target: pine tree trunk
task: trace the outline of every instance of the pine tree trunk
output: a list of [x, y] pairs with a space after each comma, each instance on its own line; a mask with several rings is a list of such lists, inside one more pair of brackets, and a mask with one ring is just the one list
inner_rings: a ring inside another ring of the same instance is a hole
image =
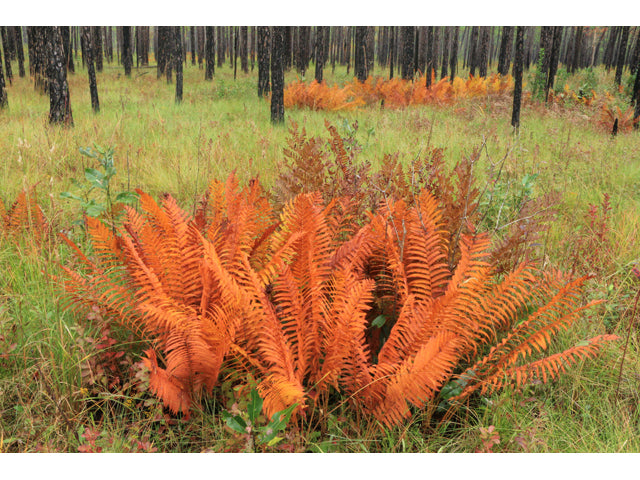
[[367, 74], [365, 57], [366, 45], [365, 43], [366, 29], [368, 27], [358, 26], [355, 29], [355, 41], [354, 64], [355, 75], [360, 82], [365, 82], [367, 78]]
[[67, 26], [60, 27], [61, 31], [64, 53], [67, 68], [68, 72], [73, 73], [75, 71], [73, 58], [73, 54], [71, 46], [71, 34], [70, 32], [71, 28]]
[[402, 79], [407, 80], [412, 80], [414, 75], [414, 47], [415, 27], [409, 26], [402, 26], [401, 28], [402, 50], [402, 72], [401, 70]]
[[557, 71], [559, 58], [560, 48], [562, 42], [563, 30], [563, 26], [553, 26], [553, 33], [551, 53], [548, 74], [545, 91], [545, 103], [548, 99], [548, 95], [550, 90], [554, 85], [555, 76]]
[[122, 29], [123, 42], [122, 43], [122, 52], [124, 69], [126, 77], [131, 77], [131, 73], [133, 64], [132, 51], [132, 43], [131, 26], [123, 26]]
[[315, 78], [316, 82], [321, 83], [323, 80], [323, 69], [325, 58], [325, 52], [324, 48], [325, 44], [325, 36], [328, 32], [329, 28], [320, 26], [316, 28], [315, 65]]
[[483, 25], [480, 29], [480, 49], [478, 57], [479, 66], [479, 77], [486, 77], [488, 72], [489, 52], [489, 27]]
[[432, 77], [434, 69], [434, 58], [435, 54], [434, 49], [434, 26], [428, 26], [426, 32], [427, 53], [425, 74], [426, 80], [426, 87], [429, 88], [432, 83]]
[[271, 39], [271, 29], [267, 26], [259, 26], [257, 31], [258, 41], [257, 49], [258, 63], [258, 97], [265, 97], [270, 91], [269, 71], [270, 67]]
[[45, 27], [28, 27], [28, 49], [29, 55], [30, 71], [34, 78], [34, 86], [36, 90], [47, 94], [47, 72], [48, 60], [46, 47], [47, 43], [46, 35], [47, 33]]
[[449, 49], [451, 30], [452, 27], [445, 27], [443, 45], [442, 63], [440, 79], [444, 79], [447, 75], [447, 71], [449, 62]]
[[390, 28], [389, 39], [390, 37], [389, 48], [389, 69], [390, 67], [389, 79], [392, 79], [394, 76], [394, 64], [396, 45], [396, 35], [397, 28], [392, 26], [388, 28]]
[[218, 68], [222, 68], [225, 58], [225, 50], [223, 30], [225, 27], [219, 26], [216, 27], [217, 45], [217, 64]]
[[[214, 40], [215, 36], [214, 27], [212, 26], [205, 26], [205, 58], [206, 62], [205, 76], [205, 80], [212, 80], [213, 76], [215, 72], [215, 57], [214, 59], [215, 45]], [[195, 62], [192, 54], [192, 64], [195, 64]]]
[[454, 26], [452, 34], [452, 42], [450, 58], [450, 82], [453, 83], [457, 71], [458, 53], [459, 31], [459, 26]]
[[102, 27], [96, 26], [98, 27], [92, 27], [92, 34], [93, 46], [92, 53], [94, 53], [93, 57], [95, 57], [95, 69], [98, 73], [103, 71], [103, 50], [102, 31]]
[[513, 71], [513, 76], [515, 81], [513, 102], [512, 117], [511, 123], [515, 130], [519, 131], [522, 88], [523, 65], [524, 55], [523, 48], [524, 27], [518, 26], [516, 30], [516, 47]]
[[639, 128], [640, 120], [640, 60], [636, 60], [636, 75], [632, 94], [631, 99], [632, 103], [635, 102], [634, 117], [635, 122], [634, 127], [636, 130]]
[[284, 75], [283, 62], [285, 42], [286, 27], [272, 27], [271, 71], [272, 94], [271, 99], [271, 122], [275, 124], [284, 123]]
[[473, 25], [471, 32], [469, 47], [469, 58], [468, 62], [470, 67], [470, 71], [469, 75], [475, 77], [476, 73], [476, 69], [478, 64], [478, 47], [479, 27]]
[[14, 29], [15, 40], [16, 50], [19, 68], [19, 75], [21, 78], [25, 77], [24, 56], [22, 30], [20, 26], [16, 26]]
[[240, 49], [241, 69], [244, 74], [248, 73], [248, 26], [240, 26]]
[[618, 49], [617, 61], [615, 77], [615, 82], [617, 86], [621, 86], [622, 72], [623, 74], [625, 55], [626, 57], [627, 44], [629, 36], [630, 26], [623, 26], [621, 32], [621, 36]]
[[[633, 54], [630, 59], [629, 63], [630, 73], [634, 76], [638, 71], [638, 65], [640, 62], [640, 27], [636, 27], [636, 38], [635, 47], [633, 51]], [[20, 52], [18, 49], [18, 53]]]
[[173, 40], [174, 52], [173, 59], [175, 63], [176, 79], [176, 90], [175, 103], [181, 103], [183, 96], [183, 43], [181, 31], [181, 27], [178, 26], [173, 27]]
[[513, 26], [504, 26], [502, 32], [500, 51], [498, 65], [498, 72], [501, 76], [505, 76], [508, 74], [511, 61], [511, 54], [513, 42]]
[[5, 81], [3, 72], [2, 61], [2, 52], [0, 52], [0, 110], [5, 109], [8, 105], [8, 96], [5, 87]]
[[12, 82], [13, 76], [12, 73], [11, 62], [10, 53], [9, 55], [10, 50], [8, 42], [8, 38], [7, 27], [3, 26], [4, 27], [0, 27], [2, 41], [2, 45], [4, 54], [6, 78], [11, 86]]
[[86, 57], [85, 62], [87, 66], [88, 70], [89, 84], [92, 108], [95, 114], [100, 111], [96, 77], [93, 58], [92, 33], [92, 27], [84, 26], [81, 33], [81, 40], [84, 45], [84, 50]]
[[196, 50], [196, 37], [195, 33], [196, 27], [194, 26], [190, 26], [190, 42], [191, 62], [192, 66], [195, 66], [196, 64], [197, 51]]
[[44, 27], [45, 31], [46, 47], [48, 60], [47, 67], [47, 84], [50, 100], [49, 124], [63, 124], [67, 126], [73, 126], [73, 122], [67, 77], [67, 71], [60, 27]]

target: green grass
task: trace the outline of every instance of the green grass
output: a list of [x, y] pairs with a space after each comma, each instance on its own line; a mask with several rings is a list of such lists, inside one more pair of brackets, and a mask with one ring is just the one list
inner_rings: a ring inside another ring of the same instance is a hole
[[[256, 98], [257, 73], [233, 75], [228, 64], [217, 70], [213, 82], [204, 82], [204, 71], [188, 64], [185, 71], [183, 103], [175, 105], [174, 85], [156, 77], [155, 68], [135, 69], [130, 80], [113, 64], [97, 75], [101, 112], [95, 116], [91, 110], [87, 76], [83, 70], [69, 77], [75, 128], [50, 127], [47, 122], [48, 98], [34, 91], [31, 80], [16, 78], [8, 88], [10, 109], [0, 112], [0, 197], [8, 207], [20, 190], [36, 184], [41, 204], [56, 230], [65, 230], [79, 240], [83, 238], [72, 222], [79, 219], [78, 206], [59, 198], [59, 193], [72, 189], [72, 179], [83, 180], [83, 170], [91, 161], [77, 150], [94, 144], [114, 147], [117, 168], [114, 190], [130, 190], [139, 187], [155, 195], [169, 191], [183, 205], [192, 205], [212, 178], [223, 179], [234, 169], [244, 181], [256, 174], [268, 186], [276, 180], [288, 127], [271, 125], [268, 101]], [[609, 331], [624, 336], [630, 319], [630, 308], [638, 283], [629, 271], [640, 256], [640, 152], [637, 132], [612, 137], [597, 125], [598, 109], [581, 106], [564, 108], [524, 105], [519, 136], [514, 135], [510, 125], [511, 99], [486, 98], [444, 107], [419, 107], [388, 111], [370, 107], [348, 112], [286, 111], [286, 122], [295, 121], [312, 135], [325, 135], [325, 119], [346, 134], [345, 125], [359, 122], [354, 137], [362, 149], [358, 157], [378, 166], [384, 154], [397, 152], [408, 162], [428, 147], [443, 147], [449, 165], [485, 143], [477, 174], [483, 180], [491, 166], [506, 158], [501, 182], [519, 182], [527, 174], [538, 174], [534, 188], [537, 195], [557, 189], [563, 195], [558, 218], [546, 240], [546, 263], [567, 268], [578, 235], [589, 237], [585, 215], [590, 204], [600, 204], [604, 193], [610, 194], [612, 206], [609, 237], [610, 250], [601, 254], [596, 265], [580, 265], [599, 274], [590, 284], [588, 297], [608, 300], [585, 316], [572, 332], [559, 336], [556, 348], [569, 347], [581, 338]], [[90, 442], [80, 432], [93, 427], [99, 433], [94, 443], [104, 451], [128, 451], [141, 448], [137, 442], [150, 442], [160, 451], [217, 451], [239, 448], [230, 432], [223, 427], [218, 411], [231, 406], [212, 398], [187, 421], [165, 417], [159, 404], [144, 393], [125, 389], [118, 395], [86, 390], [82, 367], [94, 353], [83, 339], [101, 334], [85, 321], [62, 310], [55, 275], [60, 273], [59, 265], [72, 262], [68, 250], [55, 240], [40, 247], [25, 238], [17, 243], [3, 236], [0, 247], [0, 451], [74, 451]], [[618, 378], [623, 341], [607, 349], [600, 357], [576, 368], [558, 382], [527, 387], [519, 392], [507, 391], [486, 399], [445, 424], [425, 423], [421, 411], [404, 426], [379, 434], [369, 419], [359, 419], [341, 407], [328, 415], [326, 428], [295, 435], [283, 442], [295, 449], [314, 451], [426, 451], [467, 452], [482, 448], [480, 427], [494, 426], [502, 441], [493, 451], [584, 452], [640, 452], [638, 397], [640, 379], [637, 328], [633, 328], [620, 385]], [[613, 74], [597, 70], [598, 96], [613, 90]], [[333, 74], [325, 68], [328, 83], [351, 80], [343, 67]], [[567, 79], [574, 90], [585, 82], [584, 72]], [[613, 93], [615, 101], [622, 105], [623, 97]], [[125, 331], [112, 334], [126, 340]]]

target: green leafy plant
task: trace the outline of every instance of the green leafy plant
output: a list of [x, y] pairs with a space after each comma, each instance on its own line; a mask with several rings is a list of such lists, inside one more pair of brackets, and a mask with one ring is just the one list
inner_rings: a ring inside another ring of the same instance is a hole
[[545, 55], [545, 50], [541, 47], [538, 59], [536, 71], [534, 79], [532, 83], [532, 97], [538, 101], [544, 101], [545, 97], [546, 72], [543, 71], [543, 67]]
[[[72, 181], [78, 193], [66, 191], [61, 193], [59, 197], [77, 201], [80, 205], [83, 215], [96, 218], [103, 217], [113, 225], [123, 209], [123, 205], [132, 205], [140, 198], [135, 192], [127, 191], [113, 192], [112, 180], [116, 173], [114, 161], [114, 151], [112, 147], [105, 149], [95, 145], [93, 150], [89, 147], [79, 149], [80, 153], [99, 162], [99, 168], [86, 167], [84, 171], [85, 182], [81, 183], [74, 179]], [[94, 192], [100, 192], [96, 196]]]
[[239, 435], [244, 442], [244, 448], [246, 451], [253, 452], [277, 445], [284, 437], [278, 435], [284, 431], [297, 404], [294, 404], [281, 411], [275, 412], [271, 417], [269, 422], [263, 425], [259, 425], [264, 417], [262, 414], [263, 404], [263, 400], [260, 396], [257, 389], [254, 388], [250, 391], [249, 400], [245, 411], [240, 411], [237, 404], [234, 404], [231, 412], [225, 410], [221, 413], [226, 424], [232, 431]]

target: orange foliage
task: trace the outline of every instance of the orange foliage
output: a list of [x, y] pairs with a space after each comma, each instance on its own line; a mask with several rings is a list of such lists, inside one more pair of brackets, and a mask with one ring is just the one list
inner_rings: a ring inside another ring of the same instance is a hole
[[381, 104], [386, 108], [403, 108], [408, 106], [429, 104], [442, 105], [450, 104], [457, 99], [507, 94], [513, 90], [513, 80], [511, 76], [502, 77], [495, 74], [488, 77], [470, 77], [467, 81], [457, 76], [451, 83], [447, 77], [433, 83], [428, 89], [426, 85], [426, 78], [422, 76], [412, 81], [395, 78], [388, 80], [378, 77], [369, 77], [364, 83], [355, 79], [341, 88], [336, 85], [329, 87], [324, 81], [319, 85], [315, 80], [308, 85], [300, 81], [289, 84], [284, 91], [285, 107], [310, 108], [314, 110], [330, 110], [351, 109], [363, 106]]

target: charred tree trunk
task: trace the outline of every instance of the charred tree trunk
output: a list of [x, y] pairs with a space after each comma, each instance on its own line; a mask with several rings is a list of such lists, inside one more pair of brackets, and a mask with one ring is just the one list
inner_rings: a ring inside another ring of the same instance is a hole
[[132, 43], [131, 26], [123, 26], [122, 29], [123, 41], [122, 45], [123, 59], [124, 70], [127, 77], [131, 77], [131, 73], [133, 64], [132, 49]]
[[630, 73], [633, 75], [637, 74], [638, 70], [638, 66], [640, 62], [640, 27], [636, 27], [636, 40], [635, 45], [634, 52], [629, 62]]
[[425, 73], [426, 81], [426, 87], [429, 88], [432, 83], [432, 78], [434, 67], [434, 58], [435, 54], [434, 43], [434, 26], [428, 26], [426, 33], [427, 48], [426, 67]]
[[626, 57], [627, 44], [629, 36], [630, 26], [623, 26], [621, 32], [621, 36], [618, 48], [617, 61], [615, 77], [615, 82], [617, 86], [621, 86], [622, 72], [623, 74], [625, 55]]
[[93, 58], [93, 49], [91, 35], [92, 27], [84, 26], [82, 29], [82, 35], [81, 40], [84, 45], [85, 59], [85, 64], [87, 65], [92, 108], [94, 113], [98, 113], [100, 109], [99, 104], [99, 100], [97, 86], [96, 75]]
[[396, 27], [390, 27], [389, 39], [390, 37], [389, 58], [389, 69], [390, 67], [389, 79], [392, 79], [394, 76], [394, 64], [396, 44]]
[[[215, 57], [214, 59], [215, 45], [214, 40], [215, 36], [214, 27], [212, 26], [205, 26], [205, 57], [206, 63], [205, 76], [205, 80], [212, 80], [213, 76], [215, 72]], [[192, 64], [196, 64], [195, 63], [192, 55]]]
[[634, 117], [635, 122], [634, 127], [636, 130], [639, 128], [640, 120], [640, 64], [636, 64], [636, 75], [632, 95], [632, 103], [635, 102]]
[[239, 31], [240, 33], [240, 51], [241, 69], [244, 74], [249, 73], [248, 64], [248, 26], [241, 26]]
[[513, 42], [513, 26], [504, 26], [502, 32], [500, 51], [498, 65], [498, 72], [501, 76], [505, 76], [508, 74], [511, 61], [511, 54]]
[[269, 71], [270, 67], [271, 39], [271, 31], [269, 26], [259, 26], [257, 31], [258, 39], [257, 51], [258, 59], [258, 97], [265, 97], [270, 91]]
[[149, 66], [150, 34], [150, 26], [142, 26], [137, 28], [139, 40], [138, 49], [138, 57], [140, 61], [141, 66]]
[[60, 32], [61, 30], [62, 41], [64, 52], [64, 56], [68, 72], [74, 73], [75, 70], [74, 65], [72, 46], [71, 39], [71, 27], [67, 26], [62, 26]]
[[325, 49], [324, 51], [325, 43], [325, 35], [328, 33], [329, 27], [325, 27], [319, 26], [316, 30], [315, 53], [315, 78], [316, 82], [321, 83], [323, 80], [323, 69], [325, 58]]
[[34, 78], [34, 85], [35, 89], [43, 93], [47, 93], [47, 72], [48, 60], [46, 46], [47, 44], [45, 27], [28, 27], [28, 44], [30, 71]]
[[8, 96], [5, 87], [5, 81], [3, 72], [2, 61], [2, 52], [0, 52], [0, 110], [5, 109], [8, 105]]
[[8, 42], [8, 38], [7, 27], [2, 26], [4, 27], [0, 27], [1, 32], [2, 44], [4, 55], [5, 64], [6, 78], [9, 82], [10, 86], [12, 83], [12, 78], [13, 78], [11, 65], [10, 50]]
[[14, 29], [15, 43], [19, 69], [19, 75], [21, 78], [25, 77], [24, 56], [23, 43], [22, 34], [22, 30], [20, 26], [16, 26]]
[[399, 28], [401, 28], [402, 46], [402, 72], [401, 70], [402, 79], [407, 80], [412, 80], [415, 72], [414, 69], [414, 47], [415, 27], [409, 26], [404, 26]]
[[286, 33], [285, 27], [273, 27], [272, 34], [273, 32], [271, 55], [271, 77], [272, 85], [271, 108], [271, 123], [278, 124], [284, 123], [284, 73], [283, 64], [285, 35]]
[[217, 64], [218, 68], [222, 68], [225, 58], [225, 53], [223, 37], [223, 31], [224, 27], [220, 26], [216, 27], [217, 43]]
[[355, 44], [354, 67], [356, 77], [361, 82], [365, 82], [368, 76], [367, 74], [366, 55], [366, 45], [365, 40], [367, 27], [357, 26], [359, 27], [355, 27]]
[[618, 37], [619, 27], [611, 27], [609, 30], [609, 39], [605, 50], [604, 59], [604, 64], [608, 72], [612, 66], [614, 61], [615, 49], [616, 42]]
[[482, 26], [479, 33], [480, 39], [479, 52], [478, 59], [479, 77], [487, 77], [489, 58], [489, 40], [490, 34], [488, 26]]
[[548, 95], [551, 88], [553, 88], [556, 73], [558, 66], [560, 47], [562, 41], [563, 27], [561, 26], [555, 26], [553, 29], [553, 34], [551, 52], [548, 74], [545, 91], [545, 103], [548, 99]]
[[458, 55], [459, 30], [459, 26], [454, 26], [452, 34], [452, 41], [450, 59], [450, 82], [453, 83], [457, 69]]
[[518, 26], [516, 32], [516, 46], [513, 70], [513, 74], [515, 82], [514, 91], [512, 115], [511, 123], [515, 130], [518, 131], [520, 123], [520, 110], [521, 106], [522, 84], [524, 52], [523, 53], [524, 27]]
[[98, 73], [103, 71], [103, 46], [102, 31], [102, 27], [96, 26], [98, 27], [92, 27], [91, 31], [92, 37], [93, 42], [92, 43], [93, 48], [92, 51], [92, 58], [95, 57], [95, 69]]
[[191, 62], [192, 66], [195, 66], [196, 64], [197, 51], [196, 46], [196, 37], [195, 33], [196, 27], [194, 26], [190, 26], [190, 42]]
[[181, 27], [178, 26], [173, 27], [173, 40], [174, 52], [173, 59], [175, 63], [176, 79], [176, 90], [175, 103], [181, 103], [183, 96], [183, 43], [181, 31]]
[[66, 64], [60, 27], [44, 27], [45, 31], [46, 47], [48, 60], [47, 67], [47, 84], [50, 100], [49, 124], [62, 124], [68, 126], [73, 126], [73, 122], [67, 76]]
[[441, 73], [440, 78], [443, 79], [447, 76], [449, 60], [449, 50], [451, 27], [446, 26], [444, 32], [443, 47], [442, 58], [442, 62]]
[[552, 49], [553, 37], [553, 27], [547, 26], [541, 27], [540, 44], [539, 48], [543, 53], [542, 69], [540, 73], [547, 78], [549, 69], [551, 53]]
[[469, 75], [475, 77], [476, 73], [476, 69], [478, 64], [478, 47], [479, 27], [473, 26], [471, 32], [469, 47], [469, 58], [468, 62], [470, 67], [470, 71]]

